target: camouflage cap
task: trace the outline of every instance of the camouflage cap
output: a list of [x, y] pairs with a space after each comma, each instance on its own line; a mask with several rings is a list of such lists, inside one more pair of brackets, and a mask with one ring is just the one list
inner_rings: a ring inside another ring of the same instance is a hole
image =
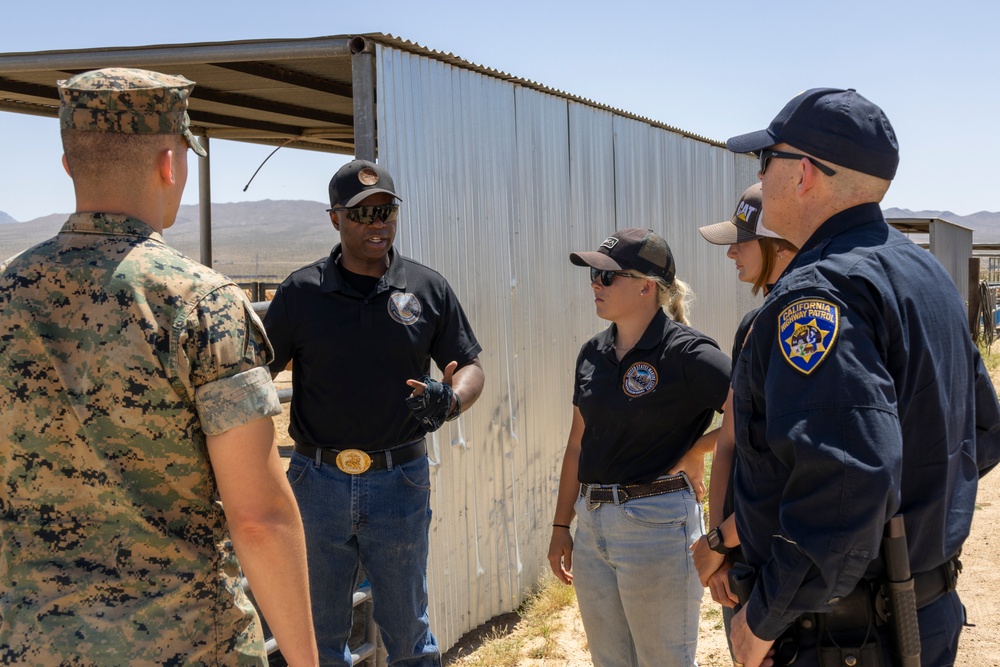
[[190, 131], [187, 101], [194, 86], [193, 82], [181, 76], [167, 75], [147, 70], [127, 68], [108, 68], [86, 72], [57, 82], [61, 102], [59, 114], [61, 128], [66, 129], [133, 134], [182, 134], [197, 155], [206, 156], [206, 152]]

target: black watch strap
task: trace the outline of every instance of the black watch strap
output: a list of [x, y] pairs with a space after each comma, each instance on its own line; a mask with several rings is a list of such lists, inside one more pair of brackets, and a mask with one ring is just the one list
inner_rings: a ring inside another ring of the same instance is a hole
[[729, 553], [733, 549], [727, 548], [724, 544], [724, 537], [719, 526], [708, 532], [706, 536], [710, 549], [720, 554], [725, 555]]

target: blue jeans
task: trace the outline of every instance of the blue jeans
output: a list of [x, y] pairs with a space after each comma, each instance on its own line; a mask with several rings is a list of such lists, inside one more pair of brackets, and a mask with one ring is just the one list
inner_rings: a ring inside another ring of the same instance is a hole
[[578, 519], [573, 556], [573, 575], [581, 615], [595, 667], [692, 667], [695, 663], [700, 607], [703, 591], [688, 548], [703, 534], [701, 508], [690, 488], [681, 491], [631, 500], [623, 504], [603, 503], [590, 512], [582, 496], [575, 504]]
[[299, 506], [305, 531], [312, 611], [322, 665], [348, 667], [352, 664], [348, 645], [353, 615], [352, 599], [360, 565], [371, 585], [374, 616], [387, 651], [389, 664], [411, 667], [441, 667], [441, 658], [437, 643], [429, 628], [427, 584], [428, 533], [431, 514], [429, 468], [427, 456], [384, 470], [372, 470], [352, 476], [329, 464], [319, 463], [297, 452], [293, 454], [287, 474]]

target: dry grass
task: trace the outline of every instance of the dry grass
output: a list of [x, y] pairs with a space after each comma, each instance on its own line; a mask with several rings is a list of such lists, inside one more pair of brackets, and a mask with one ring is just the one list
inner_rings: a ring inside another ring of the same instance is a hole
[[563, 626], [562, 618], [566, 609], [576, 605], [575, 589], [560, 582], [547, 570], [540, 578], [533, 593], [526, 600], [518, 611], [520, 619], [514, 628], [494, 628], [486, 634], [479, 648], [467, 655], [460, 657], [452, 664], [467, 667], [518, 667], [524, 659], [543, 660], [563, 658], [557, 637]]

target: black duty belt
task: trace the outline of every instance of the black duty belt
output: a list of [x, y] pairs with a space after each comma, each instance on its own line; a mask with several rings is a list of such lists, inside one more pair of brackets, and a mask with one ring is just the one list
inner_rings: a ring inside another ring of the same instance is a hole
[[360, 474], [370, 470], [381, 470], [388, 469], [390, 464], [395, 465], [406, 463], [426, 455], [426, 446], [424, 438], [420, 438], [393, 448], [370, 452], [357, 449], [336, 450], [329, 448], [318, 448], [313, 446], [295, 443], [294, 448], [296, 452], [320, 462], [335, 466], [342, 471], [349, 474]]
[[912, 574], [914, 582], [914, 590], [916, 601], [916, 606], [918, 610], [938, 600], [943, 596], [956, 588], [959, 574], [963, 566], [957, 555], [936, 568], [931, 570]]
[[603, 486], [583, 483], [581, 487], [581, 495], [592, 505], [603, 503], [622, 503], [635, 499], [665, 494], [683, 490], [689, 488], [686, 478], [682, 475], [676, 475], [663, 479], [659, 479], [651, 483]]

